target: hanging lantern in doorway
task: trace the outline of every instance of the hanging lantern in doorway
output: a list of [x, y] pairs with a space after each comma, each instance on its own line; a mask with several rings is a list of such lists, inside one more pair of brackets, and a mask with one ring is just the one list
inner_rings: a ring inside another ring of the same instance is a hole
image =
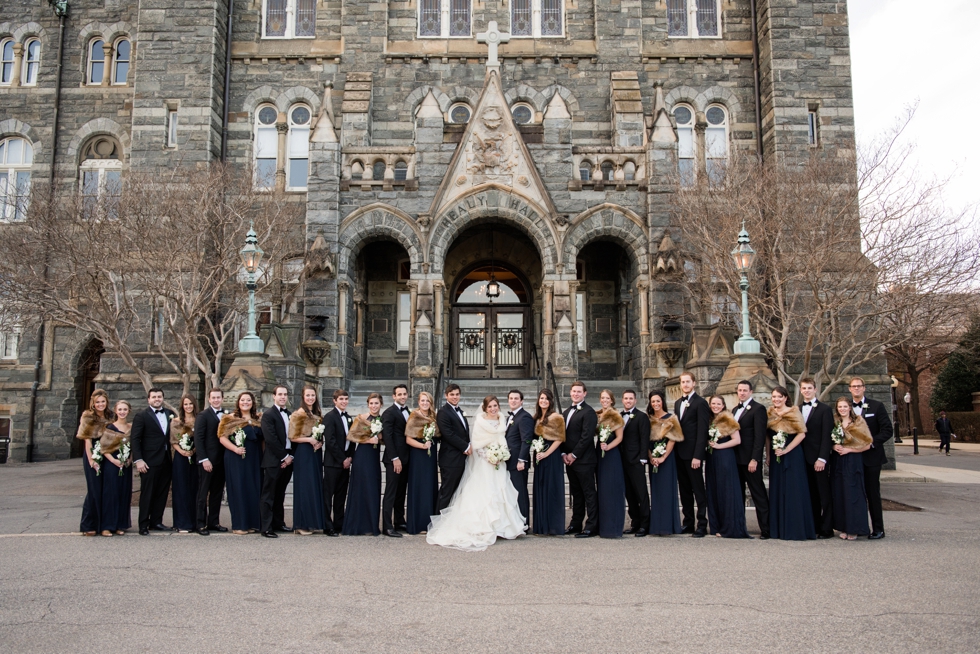
[[495, 277], [494, 270], [495, 268], [494, 263], [494, 243], [493, 232], [491, 228], [491, 266], [490, 277], [487, 286], [487, 297], [491, 299], [499, 297], [500, 293], [500, 286]]

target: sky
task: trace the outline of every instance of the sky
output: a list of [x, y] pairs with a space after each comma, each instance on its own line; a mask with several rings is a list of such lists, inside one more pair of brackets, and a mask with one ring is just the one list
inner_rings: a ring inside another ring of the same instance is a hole
[[980, 23], [980, 0], [848, 0], [856, 129], [859, 143], [870, 140], [896, 122], [907, 106], [919, 102], [916, 114], [906, 133], [916, 144], [916, 156], [921, 173], [932, 176], [956, 175], [948, 186], [945, 199], [951, 208], [966, 208], [980, 204], [980, 131], [970, 126], [980, 106], [980, 43], [977, 39], [977, 27]]

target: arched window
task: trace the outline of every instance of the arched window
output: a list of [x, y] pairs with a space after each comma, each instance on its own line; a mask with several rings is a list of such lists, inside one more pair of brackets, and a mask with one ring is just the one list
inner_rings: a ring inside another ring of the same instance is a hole
[[405, 181], [407, 178], [407, 172], [408, 168], [407, 164], [403, 161], [399, 161], [395, 163], [394, 172], [394, 181]]
[[83, 202], [83, 209], [89, 217], [99, 216], [99, 208], [104, 207], [106, 217], [117, 217], [118, 200], [121, 193], [121, 182], [122, 164], [119, 144], [112, 138], [105, 136], [94, 137], [84, 148], [80, 168], [80, 186]]
[[278, 117], [278, 112], [276, 108], [270, 105], [262, 105], [256, 111], [254, 163], [256, 189], [271, 190], [275, 188], [275, 181], [277, 165], [278, 139], [276, 124]]
[[31, 183], [31, 166], [33, 162], [33, 147], [27, 140], [17, 137], [0, 140], [0, 221], [25, 220], [28, 207]]
[[311, 116], [311, 110], [306, 105], [294, 105], [289, 112], [289, 129], [287, 147], [287, 190], [303, 190], [307, 188], [309, 168], [309, 147]]
[[705, 116], [707, 123], [705, 131], [705, 156], [706, 172], [710, 183], [718, 184], [723, 181], [728, 155], [728, 116], [726, 110], [717, 104], [708, 107]]
[[532, 123], [534, 113], [533, 109], [526, 103], [517, 103], [512, 108], [512, 115], [515, 123], [519, 124], [519, 125]]
[[22, 78], [22, 84], [26, 86], [32, 86], [37, 84], [40, 61], [41, 47], [40, 39], [34, 38], [27, 41], [24, 52], [24, 56]]
[[515, 37], [540, 37], [563, 36], [564, 13], [563, 0], [511, 0], [511, 34]]
[[104, 41], [100, 39], [96, 39], [90, 43], [88, 57], [87, 80], [88, 85], [98, 85], [102, 83], [105, 75], [105, 56]]
[[14, 63], [14, 41], [11, 39], [5, 39], [0, 42], [0, 85], [8, 85], [12, 84]]
[[590, 161], [586, 160], [582, 160], [579, 165], [579, 170], [580, 180], [586, 182], [591, 181], [592, 177], [592, 165]]
[[673, 109], [673, 113], [676, 123], [678, 139], [678, 170], [681, 187], [688, 187], [694, 186], [696, 179], [696, 173], [695, 156], [696, 152], [694, 128], [695, 117], [693, 109], [686, 105], [679, 105]]
[[362, 162], [356, 159], [351, 166], [351, 176], [352, 180], [360, 181], [363, 180], [364, 166]]
[[372, 170], [372, 180], [383, 180], [386, 169], [386, 163], [382, 160], [378, 160], [373, 163]]
[[600, 169], [602, 173], [602, 179], [605, 181], [612, 181], [614, 173], [614, 167], [612, 163], [613, 162], [605, 161], [601, 164]]
[[309, 38], [315, 36], [316, 18], [316, 0], [264, 0], [263, 21], [263, 38]]
[[420, 37], [446, 38], [451, 37], [467, 37], [471, 36], [472, 12], [472, 0], [420, 0], [418, 4], [418, 33]]
[[123, 38], [116, 41], [113, 58], [113, 64], [112, 83], [115, 85], [123, 85], [127, 83], [128, 74], [131, 58], [131, 43], [127, 38]]
[[629, 181], [634, 181], [636, 177], [636, 169], [635, 164], [631, 161], [627, 161], [623, 166], [624, 176], [624, 180]]
[[720, 24], [721, 9], [719, 0], [667, 0], [667, 12], [668, 36], [675, 38], [703, 38], [707, 37], [716, 38], [721, 35]]
[[466, 103], [457, 103], [450, 107], [449, 112], [450, 122], [456, 124], [464, 124], [469, 122], [471, 114], [471, 109]]

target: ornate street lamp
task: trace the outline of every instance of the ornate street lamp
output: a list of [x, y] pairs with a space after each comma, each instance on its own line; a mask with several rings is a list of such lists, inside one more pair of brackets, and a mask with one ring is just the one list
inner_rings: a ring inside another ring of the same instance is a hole
[[749, 324], [748, 293], [749, 284], [748, 279], [748, 273], [752, 266], [757, 253], [751, 248], [749, 235], [743, 223], [742, 228], [738, 235], [738, 245], [731, 253], [740, 276], [740, 286], [742, 297], [742, 334], [734, 344], [735, 354], [742, 354], [759, 353], [761, 349], [758, 341], [751, 337]]
[[256, 332], [256, 311], [255, 304], [256, 274], [264, 252], [258, 245], [257, 236], [252, 225], [246, 235], [245, 245], [240, 252], [242, 261], [247, 274], [246, 285], [249, 295], [247, 335], [238, 342], [238, 351], [244, 353], [260, 353], [264, 351], [264, 343], [258, 336]]

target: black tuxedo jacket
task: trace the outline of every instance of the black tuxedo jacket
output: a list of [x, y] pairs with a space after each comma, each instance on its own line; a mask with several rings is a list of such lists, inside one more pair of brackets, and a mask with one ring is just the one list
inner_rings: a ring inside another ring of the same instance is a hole
[[[347, 451], [348, 442], [344, 425], [344, 418], [339, 410], [335, 408], [322, 417], [325, 428], [323, 446], [323, 467], [343, 468], [343, 461], [351, 455]], [[352, 418], [348, 423], [348, 430], [352, 422]]]
[[515, 414], [513, 423], [508, 426], [505, 435], [507, 445], [511, 455], [507, 463], [507, 469], [513, 471], [516, 467], [519, 460], [529, 463], [530, 457], [530, 444], [534, 437], [534, 423], [533, 416], [522, 408]]
[[830, 455], [833, 445], [831, 434], [835, 424], [832, 408], [828, 405], [818, 401], [816, 406], [811, 409], [809, 417], [806, 421], [807, 431], [802, 444], [804, 454], [807, 465], [811, 467], [816, 463], [817, 459], [822, 459], [826, 462], [830, 462]]
[[623, 439], [619, 447], [625, 463], [639, 466], [641, 459], [646, 459], [649, 447], [651, 427], [648, 415], [635, 408], [630, 411], [631, 417], [625, 425], [623, 431]]
[[941, 418], [936, 420], [935, 424], [935, 428], [937, 433], [944, 434], [951, 434], [953, 430], [950, 420], [947, 418]]
[[453, 407], [446, 402], [438, 411], [436, 420], [441, 436], [441, 443], [439, 447], [439, 467], [444, 468], [463, 468], [466, 460], [465, 450], [470, 446], [469, 432], [457, 415]]
[[748, 465], [753, 459], [759, 464], [763, 464], [763, 452], [766, 440], [768, 419], [766, 407], [750, 398], [748, 408], [744, 409], [738, 419], [741, 444], [735, 447], [736, 462], [740, 465]]
[[572, 454], [575, 458], [575, 464], [583, 467], [597, 465], [597, 458], [595, 444], [595, 434], [598, 421], [598, 416], [592, 407], [583, 401], [580, 409], [575, 411], [570, 420], [568, 415], [572, 410], [572, 406], [565, 410], [562, 415], [566, 421], [566, 440], [561, 446], [562, 454]]
[[212, 465], [221, 465], [223, 461], [223, 448], [217, 436], [218, 427], [220, 420], [212, 408], [209, 406], [198, 414], [195, 422], [194, 437], [197, 459], [200, 464], [205, 459], [210, 461]]
[[684, 398], [678, 399], [675, 403], [674, 412], [678, 417], [684, 437], [684, 441], [677, 443], [674, 448], [679, 458], [688, 460], [695, 459], [704, 460], [708, 438], [708, 431], [711, 420], [711, 413], [707, 400], [692, 392], [689, 398], [689, 405], [681, 417], [681, 405]]
[[163, 409], [167, 419], [167, 429], [162, 431], [153, 409], [148, 407], [135, 415], [132, 426], [131, 435], [132, 461], [137, 461], [141, 460], [149, 466], [161, 466], [170, 455], [170, 422], [176, 415], [168, 409]]
[[864, 402], [869, 406], [863, 411], [862, 416], [867, 424], [872, 436], [872, 447], [863, 453], [864, 465], [870, 467], [880, 467], [888, 461], [884, 449], [884, 443], [893, 437], [893, 427], [884, 404], [876, 400], [865, 398]]
[[279, 406], [273, 406], [263, 412], [261, 419], [261, 430], [265, 446], [261, 464], [261, 468], [278, 468], [286, 456], [293, 453], [286, 449], [287, 437], [286, 427], [280, 414]]
[[409, 453], [405, 435], [405, 429], [407, 422], [403, 412], [397, 405], [393, 404], [382, 413], [383, 443], [384, 441], [383, 461], [385, 465], [391, 465], [394, 458], [399, 458], [403, 465], [407, 465]]

